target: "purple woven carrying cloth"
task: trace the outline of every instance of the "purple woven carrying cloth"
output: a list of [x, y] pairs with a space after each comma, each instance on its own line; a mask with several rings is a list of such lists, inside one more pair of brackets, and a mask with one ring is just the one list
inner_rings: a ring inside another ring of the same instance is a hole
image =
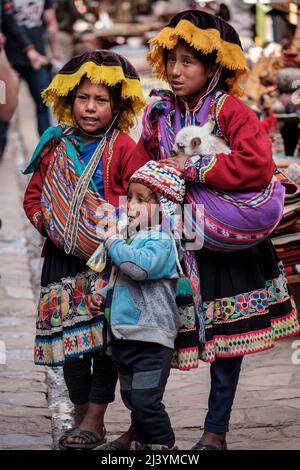
[[[224, 192], [207, 187], [199, 183], [187, 182], [186, 191], [186, 203], [193, 204], [200, 204], [204, 206], [204, 247], [220, 251], [234, 251], [250, 247], [258, 243], [270, 235], [281, 218], [284, 204], [285, 188], [274, 178], [268, 187], [259, 192]], [[172, 93], [164, 90], [158, 90], [151, 94], [162, 99], [151, 105], [144, 115], [143, 124], [143, 136], [145, 140], [150, 140], [152, 133], [152, 117], [154, 112], [158, 122], [159, 159], [169, 158], [175, 140], [176, 134], [181, 127], [181, 111]], [[196, 114], [196, 120], [202, 126], [207, 122], [214, 93], [210, 93], [204, 100], [201, 107]], [[190, 231], [195, 229], [195, 210], [186, 220]]]

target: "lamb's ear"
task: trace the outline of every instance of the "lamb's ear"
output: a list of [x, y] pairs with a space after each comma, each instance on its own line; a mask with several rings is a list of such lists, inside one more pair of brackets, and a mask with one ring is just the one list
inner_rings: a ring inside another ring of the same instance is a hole
[[191, 146], [192, 148], [196, 148], [197, 146], [201, 145], [201, 139], [199, 137], [196, 137], [192, 138], [191, 142]]
[[210, 120], [208, 121], [204, 124], [203, 129], [204, 129], [210, 134], [212, 134], [215, 126], [215, 124], [213, 120]]

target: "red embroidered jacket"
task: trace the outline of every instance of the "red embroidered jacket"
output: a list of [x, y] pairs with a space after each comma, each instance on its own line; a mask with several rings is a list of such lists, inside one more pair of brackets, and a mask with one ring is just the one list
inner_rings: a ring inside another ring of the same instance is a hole
[[[270, 182], [274, 173], [275, 167], [272, 157], [272, 147], [270, 139], [262, 127], [255, 113], [239, 99], [227, 94], [221, 108], [218, 112], [217, 119], [221, 132], [228, 142], [231, 149], [229, 154], [220, 153], [215, 156], [211, 155], [197, 161], [194, 172], [187, 171], [195, 164], [188, 159], [186, 167], [185, 179], [202, 183], [223, 191], [236, 190], [259, 191], [266, 187]], [[157, 126], [152, 122], [154, 130], [152, 138], [147, 142], [141, 137], [136, 147], [135, 154], [150, 159], [157, 159], [158, 153]], [[194, 173], [193, 179], [189, 176]]]
[[[133, 173], [148, 161], [148, 155], [146, 156], [135, 152], [136, 142], [125, 133], [121, 131], [116, 140], [113, 147], [113, 154], [108, 165], [108, 145], [103, 155], [103, 168], [104, 190], [105, 199], [112, 204], [117, 207], [119, 202], [119, 196], [126, 195], [128, 183], [130, 178]], [[27, 216], [31, 222], [39, 231], [43, 236], [47, 236], [46, 232], [43, 226], [40, 203], [42, 190], [49, 163], [52, 155], [53, 151], [45, 156], [38, 168], [31, 177], [24, 195], [23, 207]]]

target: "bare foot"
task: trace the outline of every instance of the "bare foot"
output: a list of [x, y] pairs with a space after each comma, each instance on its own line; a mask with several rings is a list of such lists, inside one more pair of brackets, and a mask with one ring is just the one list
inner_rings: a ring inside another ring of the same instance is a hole
[[[89, 403], [84, 414], [84, 405], [80, 405], [83, 407], [80, 409], [75, 409], [75, 417], [77, 412], [77, 416], [78, 428], [82, 430], [89, 431], [93, 433], [98, 434], [102, 436], [104, 432], [103, 421], [104, 423], [104, 415], [108, 404], [99, 404]], [[70, 436], [65, 439], [64, 444], [85, 444], [86, 440], [84, 437]]]
[[130, 428], [116, 439], [96, 447], [94, 450], [102, 451], [111, 450], [117, 450], [115, 451], [122, 450], [120, 451], [126, 450], [130, 450], [131, 446], [131, 444], [135, 439], [135, 434], [132, 426], [130, 426]]
[[124, 449], [130, 449], [131, 442], [134, 440], [134, 432], [132, 427], [130, 425], [130, 428], [124, 433], [115, 440], [116, 441], [120, 443]]

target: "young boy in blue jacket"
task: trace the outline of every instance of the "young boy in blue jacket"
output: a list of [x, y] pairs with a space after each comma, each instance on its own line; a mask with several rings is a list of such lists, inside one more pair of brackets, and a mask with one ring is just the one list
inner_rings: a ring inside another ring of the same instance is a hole
[[[169, 224], [164, 224], [164, 218], [170, 221], [176, 210], [177, 204], [182, 204], [185, 191], [184, 181], [173, 168], [161, 165], [157, 162], [151, 161], [134, 173], [130, 180], [127, 197], [129, 226], [129, 233], [137, 229], [136, 233], [126, 241], [122, 236], [107, 231], [105, 245], [113, 264], [112, 272], [108, 287], [92, 297], [91, 308], [93, 313], [97, 314], [106, 296], [105, 311], [109, 311], [108, 320], [112, 337], [111, 345], [113, 358], [118, 370], [122, 399], [126, 407], [132, 411], [132, 425], [136, 439], [132, 444], [132, 449], [175, 449], [175, 438], [168, 415], [162, 402], [164, 392], [170, 371], [174, 342], [178, 328], [178, 309], [175, 298], [178, 276], [178, 255], [179, 243], [171, 233]], [[161, 210], [158, 217], [158, 206]]]

